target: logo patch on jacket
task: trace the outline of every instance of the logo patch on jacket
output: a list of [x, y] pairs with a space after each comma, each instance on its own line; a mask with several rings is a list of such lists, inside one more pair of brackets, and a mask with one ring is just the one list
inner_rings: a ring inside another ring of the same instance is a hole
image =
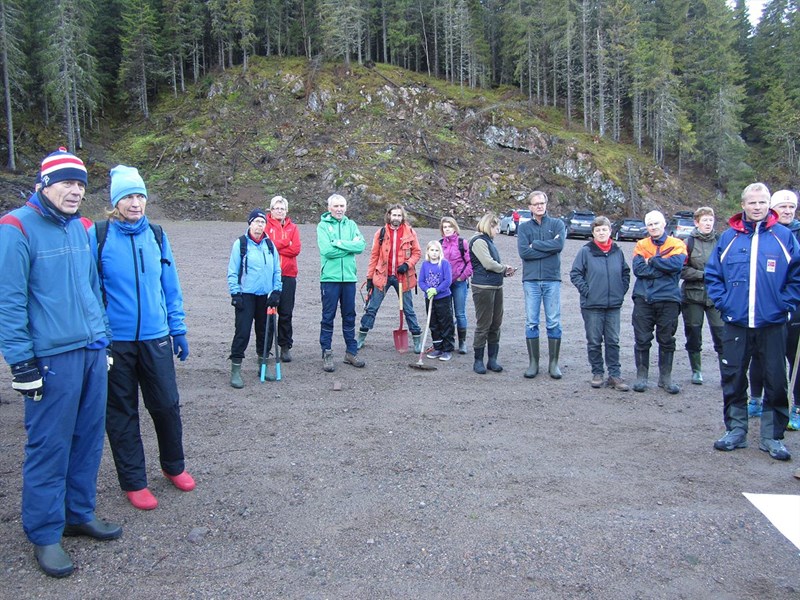
[[774, 273], [776, 270], [776, 264], [777, 264], [775, 259], [768, 259], [767, 262], [767, 272]]

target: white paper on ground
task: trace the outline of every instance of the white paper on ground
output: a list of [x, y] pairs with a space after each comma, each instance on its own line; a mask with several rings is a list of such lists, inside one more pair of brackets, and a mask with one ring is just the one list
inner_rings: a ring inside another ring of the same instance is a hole
[[744, 496], [760, 511], [764, 514], [771, 523], [791, 542], [800, 550], [800, 495], [751, 494], [742, 492]]

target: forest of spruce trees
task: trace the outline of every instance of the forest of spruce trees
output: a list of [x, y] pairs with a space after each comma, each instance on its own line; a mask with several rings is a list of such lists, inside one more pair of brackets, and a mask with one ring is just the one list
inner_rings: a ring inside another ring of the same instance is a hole
[[9, 169], [14, 169], [14, 118], [20, 115], [61, 127], [71, 149], [81, 148], [83, 136], [103, 118], [136, 113], [146, 118], [157, 94], [185, 94], [188, 86], [220, 69], [247, 68], [250, 56], [304, 56], [310, 61], [383, 62], [435, 76], [468, 87], [513, 86], [533, 105], [559, 107], [568, 123], [608, 140], [632, 142], [659, 164], [700, 164], [715, 178], [720, 188], [758, 178], [796, 186], [800, 177], [800, 27], [797, 0], [768, 0], [758, 26], [752, 28], [744, 0], [730, 6], [723, 0], [0, 0], [0, 56], [2, 60]]

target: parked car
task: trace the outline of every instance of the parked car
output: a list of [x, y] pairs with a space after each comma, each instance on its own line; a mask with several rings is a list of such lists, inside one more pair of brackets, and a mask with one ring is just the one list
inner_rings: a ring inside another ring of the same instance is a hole
[[593, 211], [581, 210], [572, 210], [562, 217], [566, 230], [566, 235], [567, 239], [576, 237], [591, 238], [592, 234], [592, 224], [595, 218], [595, 214]]
[[694, 213], [691, 211], [680, 211], [675, 213], [666, 226], [666, 230], [669, 235], [682, 239], [687, 238], [695, 228], [694, 219]]
[[532, 216], [530, 210], [524, 209], [513, 209], [503, 214], [500, 219], [500, 233], [504, 233], [507, 235], [516, 235], [516, 225], [513, 219], [514, 212], [518, 213], [519, 217], [519, 222], [520, 224], [530, 220]]
[[613, 239], [618, 241], [627, 240], [637, 240], [645, 238], [648, 235], [646, 225], [642, 219], [626, 218], [617, 221], [612, 224], [611, 234]]

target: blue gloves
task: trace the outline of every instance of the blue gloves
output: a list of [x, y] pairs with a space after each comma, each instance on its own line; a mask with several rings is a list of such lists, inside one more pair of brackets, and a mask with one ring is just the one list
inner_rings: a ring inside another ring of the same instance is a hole
[[34, 360], [30, 360], [12, 365], [11, 368], [13, 378], [12, 385], [12, 389], [18, 391], [27, 399], [38, 401], [42, 399], [43, 379], [38, 367]]
[[432, 287], [430, 287], [426, 292], [428, 299], [431, 300], [438, 293], [436, 288]]
[[267, 306], [272, 307], [277, 307], [280, 302], [281, 292], [277, 290], [273, 290], [270, 294], [266, 302]]
[[408, 264], [405, 262], [398, 266], [396, 270], [398, 274], [406, 274], [409, 268]]
[[189, 346], [185, 334], [180, 334], [172, 336], [173, 348], [174, 353], [176, 357], [178, 357], [180, 361], [184, 361], [188, 358], [189, 354]]

